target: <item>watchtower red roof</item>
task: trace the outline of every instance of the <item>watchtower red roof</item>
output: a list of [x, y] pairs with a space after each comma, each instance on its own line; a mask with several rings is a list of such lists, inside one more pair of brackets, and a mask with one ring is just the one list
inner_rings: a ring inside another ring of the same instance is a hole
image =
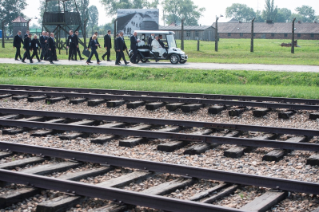
[[17, 18], [12, 21], [12, 23], [27, 23], [28, 21], [23, 18], [24, 17], [18, 16]]

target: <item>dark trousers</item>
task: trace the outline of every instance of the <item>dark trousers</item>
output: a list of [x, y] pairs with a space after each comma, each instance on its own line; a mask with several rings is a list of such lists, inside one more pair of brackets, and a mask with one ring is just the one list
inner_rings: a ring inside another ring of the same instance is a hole
[[26, 58], [30, 60], [30, 63], [32, 61], [30, 55], [30, 51], [31, 50], [27, 49], [26, 50], [23, 57], [22, 61], [25, 61]]
[[47, 49], [45, 45], [46, 44], [41, 44], [42, 48], [40, 58], [41, 60], [45, 59], [45, 56]]
[[50, 62], [53, 62], [53, 60], [57, 60], [56, 49], [54, 48], [52, 49], [50, 50], [52, 51], [49, 51]]
[[21, 57], [20, 48], [22, 47], [16, 47], [16, 50], [15, 59], [18, 59], [18, 56], [21, 61]]
[[102, 56], [103, 59], [106, 55], [107, 56], [107, 60], [110, 60], [110, 48], [107, 48], [107, 49], [106, 53]]
[[92, 57], [93, 57], [93, 53], [94, 54], [97, 60], [97, 62], [100, 62], [97, 51], [95, 49], [94, 51], [92, 50], [90, 55], [87, 61], [88, 62], [90, 62]]
[[138, 52], [136, 48], [134, 49], [132, 49], [134, 54], [133, 55], [131, 59], [132, 64], [133, 63], [136, 63], [136, 59]]
[[79, 53], [79, 58], [82, 59], [81, 53], [79, 48], [76, 48], [78, 55]]
[[38, 55], [38, 51], [36, 48], [35, 50], [34, 48], [33, 53], [31, 57], [31, 61], [35, 55], [37, 59], [39, 62], [40, 60]]
[[69, 59], [70, 61], [73, 57], [74, 56], [75, 56], [75, 60], [77, 60], [77, 54], [76, 49], [77, 49], [75, 45], [70, 45], [69, 54]]
[[125, 55], [124, 54], [122, 50], [119, 52], [117, 52], [117, 59], [115, 64], [118, 64], [120, 61], [122, 57], [125, 63], [126, 63]]

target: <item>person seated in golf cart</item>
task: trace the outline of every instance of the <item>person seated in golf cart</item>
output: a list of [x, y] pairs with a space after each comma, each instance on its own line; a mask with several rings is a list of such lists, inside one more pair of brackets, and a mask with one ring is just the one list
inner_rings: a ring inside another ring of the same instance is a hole
[[158, 52], [160, 57], [164, 56], [162, 55], [166, 53], [167, 53], [165, 48], [163, 48], [160, 44], [158, 40], [159, 40], [159, 36], [157, 35], [156, 35], [154, 40], [152, 42], [152, 52]]

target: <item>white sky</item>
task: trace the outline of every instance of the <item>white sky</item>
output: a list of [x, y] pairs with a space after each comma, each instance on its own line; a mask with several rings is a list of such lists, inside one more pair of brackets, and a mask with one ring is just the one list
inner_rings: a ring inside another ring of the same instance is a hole
[[[246, 4], [250, 7], [254, 8], [256, 10], [263, 10], [264, 6], [264, 0], [224, 0], [220, 1], [212, 0], [194, 0], [195, 4], [206, 9], [199, 21], [199, 24], [204, 25], [211, 25], [214, 21], [217, 15], [219, 16], [223, 14], [224, 18], [220, 18], [221, 22], [229, 20], [225, 18], [225, 13], [226, 8], [234, 3]], [[307, 5], [313, 7], [316, 11], [316, 15], [319, 15], [319, 0], [305, 0], [301, 1], [293, 0], [275, 0], [275, 4], [280, 8], [284, 7], [289, 9], [295, 12], [295, 8], [303, 5]], [[99, 13], [99, 25], [111, 22], [112, 17], [108, 16], [107, 15], [103, 6], [100, 2], [100, 0], [90, 0], [90, 5], [96, 5], [98, 9]], [[23, 11], [26, 16], [32, 18], [39, 16], [39, 12], [38, 7], [40, 0], [27, 0], [28, 5], [24, 11]], [[160, 18], [162, 20], [163, 11], [161, 6], [159, 6], [160, 14]], [[32, 20], [30, 24], [37, 23], [37, 20]], [[163, 21], [160, 20], [160, 25], [163, 25]]]

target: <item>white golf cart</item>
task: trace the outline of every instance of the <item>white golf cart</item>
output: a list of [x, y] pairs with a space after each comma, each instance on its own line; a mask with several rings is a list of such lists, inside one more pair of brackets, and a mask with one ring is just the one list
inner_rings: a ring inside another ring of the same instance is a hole
[[[187, 62], [188, 56], [181, 49], [177, 48], [176, 42], [174, 36], [175, 33], [171, 31], [167, 31], [137, 30], [137, 36], [139, 41], [138, 46], [138, 54], [136, 57], [136, 63], [140, 62], [145, 63], [151, 60], [159, 61], [160, 60], [169, 60], [172, 64], [176, 64], [180, 63], [183, 64]], [[164, 43], [164, 49], [167, 51], [160, 57], [158, 52], [154, 52], [153, 53], [151, 44], [147, 44], [148, 38], [152, 35], [150, 34], [161, 35], [164, 37], [160, 40]], [[131, 51], [130, 49], [129, 53], [130, 59], [134, 54], [132, 50]]]

